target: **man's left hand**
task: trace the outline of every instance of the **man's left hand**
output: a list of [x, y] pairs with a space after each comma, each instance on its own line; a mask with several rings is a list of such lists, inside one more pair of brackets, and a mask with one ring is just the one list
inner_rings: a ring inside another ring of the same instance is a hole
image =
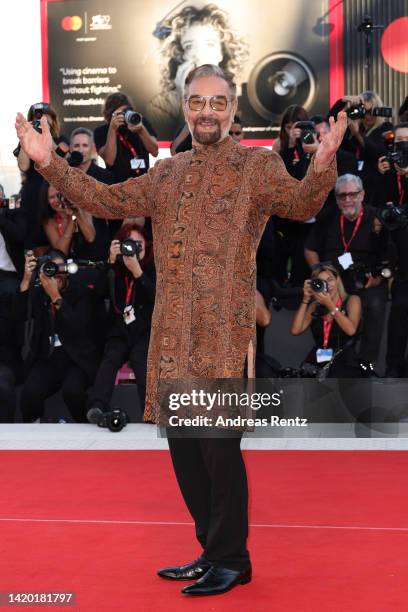
[[323, 136], [315, 156], [315, 170], [318, 172], [322, 172], [329, 166], [342, 142], [345, 133], [347, 128], [347, 116], [346, 112], [342, 111], [338, 113], [337, 120], [336, 122], [333, 117], [329, 117], [330, 131]]

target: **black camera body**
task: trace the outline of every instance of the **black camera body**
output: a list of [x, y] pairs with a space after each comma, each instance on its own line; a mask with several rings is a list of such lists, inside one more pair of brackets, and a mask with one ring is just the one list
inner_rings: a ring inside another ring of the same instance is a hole
[[39, 275], [41, 273], [50, 278], [54, 277], [60, 274], [75, 274], [78, 270], [78, 265], [76, 262], [72, 261], [62, 264], [57, 264], [47, 256], [42, 256], [37, 259], [36, 270]]
[[123, 240], [120, 244], [120, 252], [122, 256], [132, 256], [136, 255], [137, 259], [139, 259], [139, 254], [142, 249], [142, 242], [139, 240], [134, 240], [130, 238]]
[[397, 164], [400, 168], [404, 168], [408, 167], [408, 141], [403, 141], [395, 142], [389, 145], [385, 158], [391, 164]]
[[314, 122], [310, 121], [298, 121], [295, 127], [301, 129], [300, 142], [304, 144], [313, 144], [315, 141], [316, 131]]
[[347, 270], [354, 282], [356, 290], [360, 290], [364, 288], [367, 282], [367, 276], [368, 274], [374, 277], [380, 277], [388, 279], [392, 276], [394, 268], [390, 261], [385, 260], [373, 265], [367, 265], [361, 262], [359, 263], [355, 263], [347, 269]]
[[328, 292], [328, 283], [324, 279], [316, 278], [312, 278], [310, 282], [310, 289], [316, 293]]
[[43, 115], [49, 111], [50, 107], [47, 103], [41, 102], [40, 103], [36, 103], [32, 105], [33, 115], [32, 125], [37, 132], [41, 133], [42, 131], [40, 121]]
[[377, 209], [376, 216], [386, 229], [390, 231], [394, 231], [400, 229], [406, 229], [408, 226], [408, 216], [406, 211], [402, 208], [398, 207], [393, 204], [388, 204], [385, 208]]
[[352, 120], [356, 120], [364, 118], [366, 114], [370, 114], [377, 117], [392, 118], [393, 111], [392, 107], [374, 107], [368, 111], [363, 104], [359, 105], [354, 105], [346, 110], [347, 116]]

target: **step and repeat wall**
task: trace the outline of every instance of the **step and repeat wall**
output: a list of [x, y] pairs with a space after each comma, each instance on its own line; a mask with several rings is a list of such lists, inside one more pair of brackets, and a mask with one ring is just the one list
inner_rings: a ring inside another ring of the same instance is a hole
[[192, 67], [205, 63], [219, 64], [232, 72], [239, 86], [239, 110], [249, 138], [273, 138], [283, 112], [289, 104], [301, 104], [312, 113], [327, 112], [329, 105], [329, 28], [322, 27], [322, 17], [328, 14], [329, 0], [288, 0], [282, 5], [266, 0], [222, 0], [209, 4], [191, 1], [177, 3], [167, 0], [118, 0], [114, 3], [107, 0], [73, 0], [69, 2], [48, 2], [46, 23], [48, 35], [47, 68], [50, 100], [63, 120], [65, 132], [85, 123], [91, 128], [102, 122], [101, 108], [104, 98], [113, 91], [119, 90], [131, 95], [136, 110], [147, 116], [155, 128], [161, 141], [170, 141], [181, 122], [180, 104], [185, 77]]

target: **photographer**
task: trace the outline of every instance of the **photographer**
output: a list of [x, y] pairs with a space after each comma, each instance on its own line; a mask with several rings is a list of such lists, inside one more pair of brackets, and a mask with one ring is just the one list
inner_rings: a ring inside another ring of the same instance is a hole
[[397, 264], [391, 289], [392, 302], [388, 322], [386, 361], [386, 367], [385, 376], [393, 378], [408, 377], [408, 363], [406, 355], [408, 340], [408, 219], [406, 207], [398, 208], [390, 204], [380, 212], [379, 217], [389, 231], [392, 242], [395, 247], [397, 258]]
[[14, 422], [15, 418], [16, 402], [16, 384], [20, 384], [22, 371], [21, 350], [23, 338], [23, 325], [15, 320], [13, 309], [14, 296], [10, 294], [4, 294], [0, 296], [0, 423], [5, 423]]
[[103, 111], [106, 124], [97, 127], [94, 131], [95, 144], [99, 155], [104, 159], [107, 168], [113, 175], [116, 182], [121, 182], [133, 177], [144, 174], [149, 168], [149, 154], [158, 157], [158, 146], [155, 132], [147, 119], [134, 111], [127, 115], [126, 111], [132, 111], [133, 105], [130, 99], [126, 94], [117, 92], [109, 95], [105, 101]]
[[339, 378], [354, 378], [362, 375], [354, 348], [355, 340], [361, 317], [361, 302], [359, 297], [355, 295], [347, 295], [338, 272], [333, 266], [323, 264], [313, 271], [310, 279], [305, 281], [303, 289], [303, 299], [294, 317], [291, 328], [291, 334], [300, 335], [310, 328], [314, 339], [315, 345], [303, 362], [309, 364], [317, 368], [328, 367], [328, 377]]
[[398, 124], [394, 129], [393, 134], [387, 155], [383, 156], [378, 159], [378, 169], [382, 176], [381, 185], [378, 196], [377, 204], [386, 205], [389, 201], [401, 206], [408, 203], [408, 122]]
[[[303, 179], [308, 169], [312, 155], [317, 150], [318, 144], [313, 124], [308, 121], [308, 116], [303, 106], [293, 105], [288, 107], [282, 118], [279, 139], [274, 143], [273, 150], [279, 153], [289, 174], [299, 180]], [[304, 256], [304, 244], [315, 218], [314, 217], [305, 222], [289, 221], [285, 219], [276, 218], [276, 230], [281, 236], [281, 242], [278, 254], [278, 268], [280, 272], [277, 280], [282, 283], [287, 282], [288, 272], [288, 264], [289, 258], [291, 263], [290, 270], [290, 285], [301, 287], [309, 272]]]
[[359, 173], [362, 179], [366, 193], [366, 204], [376, 205], [379, 176], [377, 165], [378, 158], [385, 154], [386, 150], [383, 134], [393, 128], [392, 123], [386, 119], [392, 115], [392, 109], [384, 106], [380, 97], [374, 91], [366, 91], [357, 96], [346, 96], [335, 104], [330, 113], [345, 109], [349, 117], [348, 127], [341, 148], [349, 151], [355, 155], [359, 163]]
[[[114, 177], [110, 171], [97, 165], [93, 159], [93, 156], [96, 152], [93, 133], [86, 128], [77, 128], [71, 133], [70, 140], [70, 165], [75, 166], [90, 176], [103, 183], [108, 184], [114, 184]], [[92, 216], [92, 223], [96, 233], [95, 238], [92, 242], [86, 241], [82, 244], [80, 257], [98, 260], [106, 260], [109, 252], [110, 236], [109, 221]]]
[[92, 243], [95, 239], [96, 234], [91, 214], [73, 206], [61, 196], [53, 186], [44, 182], [40, 190], [39, 199], [39, 212], [41, 224], [51, 248], [62, 251], [66, 256], [70, 255], [74, 255], [78, 257], [82, 256], [82, 247], [84, 243]]
[[[43, 251], [46, 248], [47, 240], [38, 221], [38, 200], [40, 190], [43, 180], [42, 176], [35, 170], [34, 164], [19, 145], [14, 152], [17, 157], [17, 161], [19, 169], [25, 176], [21, 192], [21, 206], [26, 211], [27, 219], [27, 233], [24, 240], [24, 249], [33, 249], [38, 248]], [[67, 139], [63, 136], [60, 136], [60, 127], [58, 118], [56, 112], [48, 103], [41, 102], [32, 105], [28, 111], [27, 118], [37, 129], [41, 129], [39, 126], [39, 122], [42, 116], [46, 117], [49, 125], [53, 141], [53, 148], [60, 156], [64, 157], [68, 152], [69, 148]]]
[[[146, 384], [147, 356], [155, 294], [155, 273], [152, 246], [143, 228], [135, 224], [126, 224], [119, 231], [116, 237], [111, 243], [109, 261], [112, 267], [109, 276], [112, 316], [111, 328], [108, 334], [102, 361], [100, 365], [90, 397], [89, 410], [98, 409], [104, 412], [110, 411], [110, 401], [113, 393], [116, 375], [121, 366], [128, 361], [135, 375], [141, 407], [144, 411]], [[131, 255], [124, 254], [133, 252]]]
[[349, 174], [337, 178], [335, 189], [337, 208], [333, 213], [318, 220], [306, 242], [305, 249], [305, 257], [312, 269], [322, 261], [329, 261], [340, 267], [342, 279], [348, 293], [359, 295], [363, 306], [363, 319], [361, 341], [359, 353], [362, 371], [374, 373], [373, 363], [378, 357], [385, 318], [385, 310], [387, 298], [387, 285], [380, 273], [381, 262], [389, 256], [388, 233], [376, 219], [376, 210], [364, 204], [364, 191], [360, 177]]
[[8, 199], [4, 198], [4, 190], [0, 184], [0, 297], [14, 294], [17, 289], [24, 270], [24, 260], [23, 249], [24, 241], [27, 231], [27, 218], [25, 212], [16, 204], [19, 204], [15, 197]]
[[[100, 354], [97, 348], [98, 329], [96, 323], [97, 304], [95, 292], [84, 285], [70, 281], [65, 269], [66, 259], [62, 251], [52, 250], [38, 261], [31, 253], [27, 255], [25, 261], [25, 273], [15, 300], [15, 315], [22, 320], [27, 320], [26, 357], [25, 364], [28, 374], [22, 390], [20, 405], [24, 422], [32, 422], [43, 415], [45, 400], [60, 389], [65, 403], [75, 421], [86, 422], [87, 388], [91, 385], [97, 370]], [[50, 277], [50, 266], [53, 272]], [[50, 262], [60, 267], [56, 268]]]

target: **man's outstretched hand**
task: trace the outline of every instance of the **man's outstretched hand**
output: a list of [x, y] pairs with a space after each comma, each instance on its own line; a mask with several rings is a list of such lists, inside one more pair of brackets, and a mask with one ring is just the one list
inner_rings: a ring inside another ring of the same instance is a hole
[[42, 132], [41, 134], [34, 129], [30, 122], [27, 121], [21, 113], [18, 112], [15, 125], [18, 137], [22, 148], [29, 158], [39, 165], [40, 167], [48, 165], [51, 159], [51, 154], [53, 147], [53, 143], [47, 119], [45, 115], [43, 115], [40, 121]]
[[333, 117], [329, 117], [330, 131], [325, 134], [322, 139], [315, 155], [315, 168], [318, 173], [326, 169], [330, 164], [340, 146], [347, 128], [348, 120], [346, 112], [342, 111], [338, 113], [337, 120], [336, 122]]

